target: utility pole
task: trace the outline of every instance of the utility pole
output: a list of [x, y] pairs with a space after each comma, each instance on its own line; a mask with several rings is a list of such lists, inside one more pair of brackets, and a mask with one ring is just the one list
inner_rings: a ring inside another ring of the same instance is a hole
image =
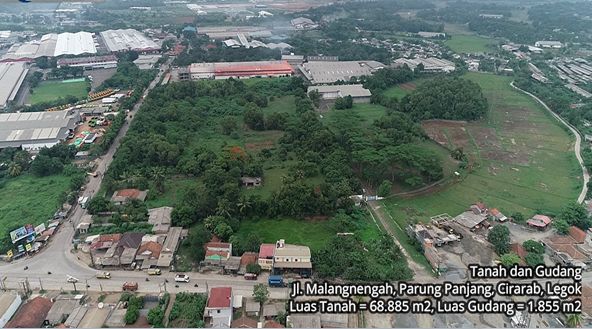
[[73, 281], [72, 283], [74, 287], [74, 292], [77, 292], [76, 284], [77, 283]]
[[5, 275], [0, 282], [0, 289], [3, 289], [1, 290], [5, 291], [7, 290], [5, 281], [7, 278]]
[[88, 279], [85, 279], [86, 291], [87, 296], [88, 294], [88, 289], [90, 286], [88, 284]]
[[101, 283], [99, 283], [101, 293], [102, 291], [103, 293], [103, 288]]
[[43, 291], [44, 290], [42, 284], [41, 278], [38, 278], [40, 286], [40, 291]]

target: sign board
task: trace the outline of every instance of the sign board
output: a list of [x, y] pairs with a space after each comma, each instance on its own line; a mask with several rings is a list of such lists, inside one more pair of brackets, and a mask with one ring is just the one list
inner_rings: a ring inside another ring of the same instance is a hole
[[7, 252], [7, 256], [10, 258], [14, 257], [12, 256], [14, 255], [12, 250], [10, 250]]
[[42, 232], [46, 230], [46, 227], [44, 223], [41, 224], [35, 227], [34, 232], [35, 230], [36, 235], [38, 235], [42, 233]]
[[10, 231], [10, 235], [12, 243], [14, 243], [27, 235], [27, 231], [24, 226], [19, 228], [11, 232]]
[[17, 249], [19, 253], [23, 253], [24, 251], [24, 247], [22, 245], [18, 245], [17, 248]]
[[25, 249], [28, 253], [29, 252], [32, 250], [32, 247], [30, 243], [25, 245]]

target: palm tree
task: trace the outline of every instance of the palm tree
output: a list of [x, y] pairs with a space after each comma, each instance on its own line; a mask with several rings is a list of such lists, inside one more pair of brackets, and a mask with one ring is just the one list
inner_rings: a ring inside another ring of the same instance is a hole
[[216, 214], [223, 217], [230, 218], [231, 216], [230, 212], [232, 211], [232, 206], [230, 202], [224, 199], [220, 199], [218, 203], [216, 211]]
[[15, 177], [21, 175], [22, 171], [22, 166], [15, 162], [11, 162], [9, 165], [8, 169], [8, 173], [11, 177]]
[[156, 168], [152, 168], [150, 172], [150, 176], [154, 181], [156, 189], [161, 193], [165, 193], [165, 184], [164, 184], [166, 176], [165, 175], [165, 170], [161, 167], [154, 167]]
[[240, 214], [243, 215], [247, 213], [250, 209], [252, 205], [249, 199], [243, 195], [237, 204], [238, 209]]
[[569, 327], [574, 328], [581, 327], [582, 321], [582, 315], [579, 313], [575, 313], [567, 315], [567, 323]]

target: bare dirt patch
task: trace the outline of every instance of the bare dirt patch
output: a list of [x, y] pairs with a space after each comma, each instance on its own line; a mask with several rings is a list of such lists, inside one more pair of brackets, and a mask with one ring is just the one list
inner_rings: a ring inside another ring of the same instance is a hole
[[399, 86], [402, 90], [409, 91], [414, 91], [417, 87], [415, 83], [409, 82], [408, 83], [404, 83]]
[[275, 144], [274, 141], [268, 140], [267, 141], [255, 143], [246, 143], [245, 145], [245, 149], [249, 150], [253, 150], [255, 151], [264, 149], [268, 149], [273, 148]]

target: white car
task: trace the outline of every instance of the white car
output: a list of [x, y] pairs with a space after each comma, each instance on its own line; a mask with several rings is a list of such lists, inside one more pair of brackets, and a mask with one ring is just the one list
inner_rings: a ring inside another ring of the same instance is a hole
[[79, 280], [76, 278], [69, 275], [67, 275], [67, 277], [66, 281], [69, 283], [77, 283]]
[[177, 274], [175, 277], [175, 282], [183, 282], [188, 283], [189, 281], [190, 280], [188, 275], [184, 274]]

